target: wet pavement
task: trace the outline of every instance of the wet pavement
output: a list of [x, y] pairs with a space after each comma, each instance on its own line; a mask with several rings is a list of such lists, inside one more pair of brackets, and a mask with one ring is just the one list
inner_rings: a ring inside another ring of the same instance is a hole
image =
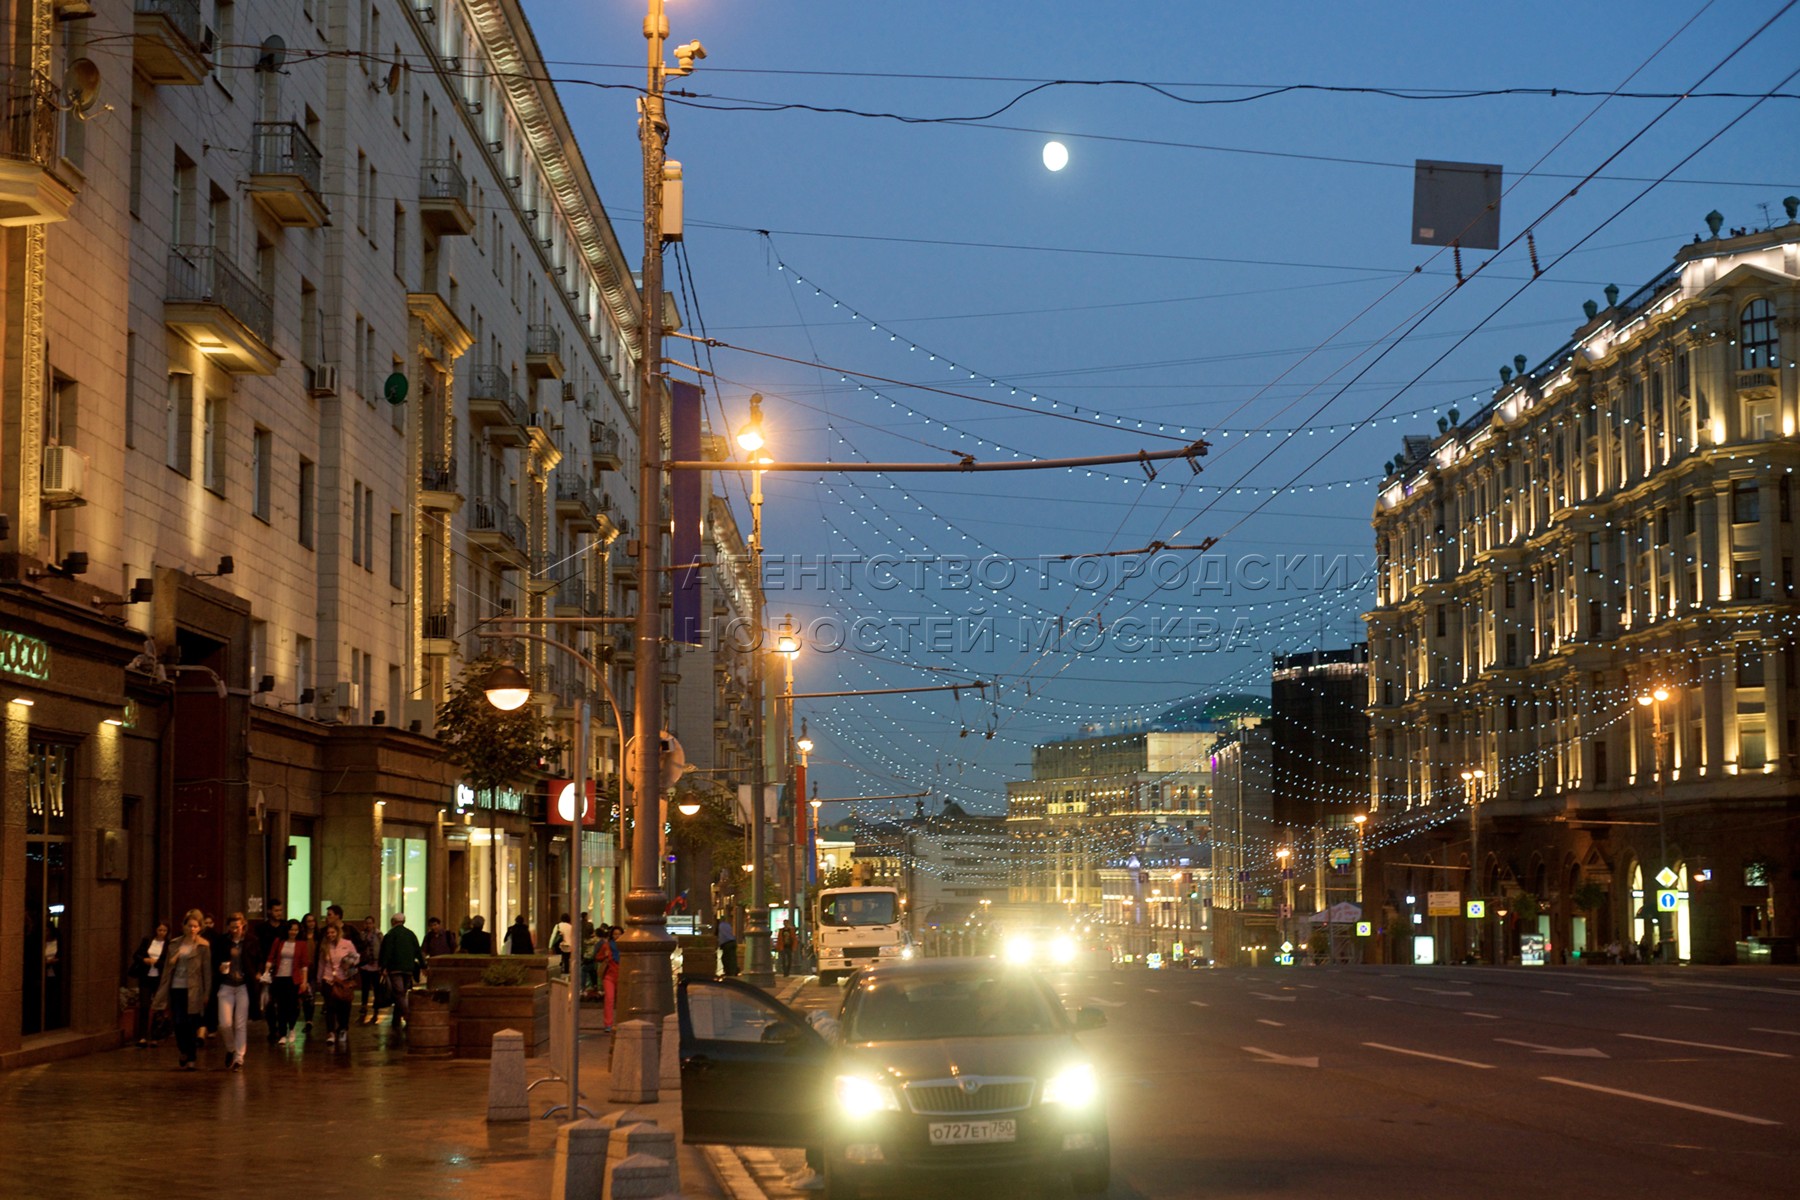
[[[526, 1197], [550, 1195], [558, 1121], [541, 1119], [544, 1110], [566, 1098], [564, 1086], [550, 1082], [531, 1091], [532, 1122], [490, 1125], [485, 1121], [488, 1062], [412, 1057], [385, 1025], [355, 1028], [348, 1051], [328, 1048], [321, 1021], [310, 1045], [269, 1046], [261, 1024], [253, 1023], [244, 1070], [228, 1072], [226, 1055], [211, 1038], [195, 1072], [179, 1071], [172, 1037], [156, 1048], [122, 1050], [0, 1073], [0, 1194], [11, 1200], [202, 1194], [227, 1198], [282, 1194], [316, 1197]], [[610, 1036], [582, 1035], [582, 1086], [589, 1106], [602, 1115], [618, 1107], [605, 1104]], [[720, 1195], [696, 1149], [683, 1147], [679, 1164], [684, 1196]], [[667, 1128], [678, 1123], [677, 1093], [668, 1092], [663, 1103], [634, 1110]], [[528, 1079], [550, 1075], [548, 1059], [529, 1060]]]

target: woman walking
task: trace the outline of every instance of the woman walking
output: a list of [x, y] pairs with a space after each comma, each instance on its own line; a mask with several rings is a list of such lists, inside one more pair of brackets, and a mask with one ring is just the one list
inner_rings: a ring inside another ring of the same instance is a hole
[[161, 965], [168, 942], [169, 928], [168, 923], [158, 921], [150, 935], [141, 940], [133, 955], [128, 975], [138, 982], [137, 1044], [140, 1048], [152, 1045], [153, 1004], [161, 981]]
[[354, 944], [335, 921], [327, 925], [316, 958], [316, 973], [323, 996], [328, 1044], [347, 1048], [352, 1004], [357, 988], [359, 955]]
[[310, 1034], [315, 1013], [315, 997], [319, 984], [317, 969], [317, 961], [320, 944], [320, 924], [316, 915], [309, 912], [301, 920], [301, 938], [306, 944], [311, 965], [308, 981], [310, 986], [302, 993], [300, 1000], [304, 1033]]
[[164, 951], [161, 979], [154, 1004], [155, 1009], [169, 1011], [174, 1024], [179, 1056], [179, 1069], [195, 1070], [198, 1047], [197, 1033], [211, 993], [211, 949], [202, 934], [202, 916], [198, 910], [190, 910], [184, 918], [184, 935]]
[[283, 937], [270, 949], [265, 973], [269, 977], [270, 999], [275, 1015], [274, 1027], [281, 1031], [277, 1043], [283, 1045], [293, 1044], [295, 1027], [298, 1020], [300, 994], [309, 990], [310, 948], [301, 935], [301, 922], [290, 918], [285, 924]]
[[244, 1062], [251, 1005], [249, 986], [255, 974], [256, 946], [250, 934], [248, 921], [242, 912], [232, 913], [223, 939], [214, 944], [217, 954], [215, 977], [218, 1032], [227, 1056], [228, 1070], [241, 1070]]
[[379, 958], [380, 939], [374, 915], [369, 915], [362, 922], [359, 952], [360, 959], [358, 968], [361, 999], [361, 1025], [369, 1025], [378, 1021], [384, 1004], [381, 994], [382, 973]]

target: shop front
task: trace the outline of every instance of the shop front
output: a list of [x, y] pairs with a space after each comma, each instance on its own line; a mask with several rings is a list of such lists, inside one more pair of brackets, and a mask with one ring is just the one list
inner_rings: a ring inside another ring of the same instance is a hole
[[495, 935], [496, 950], [507, 926], [521, 913], [536, 928], [535, 879], [532, 832], [524, 793], [514, 788], [476, 790], [460, 780], [456, 785], [446, 836], [449, 908], [445, 923], [460, 934], [475, 916], [483, 916], [487, 929]]

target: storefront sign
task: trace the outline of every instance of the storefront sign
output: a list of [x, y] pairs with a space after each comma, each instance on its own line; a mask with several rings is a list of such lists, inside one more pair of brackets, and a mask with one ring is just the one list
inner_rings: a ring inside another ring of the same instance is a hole
[[[551, 779], [547, 785], [549, 802], [546, 812], [547, 823], [551, 825], [570, 826], [574, 824], [575, 808], [575, 786], [573, 781], [564, 779]], [[586, 781], [586, 802], [583, 809], [583, 825], [591, 828], [599, 826], [599, 820], [595, 780], [590, 779]]]
[[508, 788], [475, 790], [465, 783], [458, 782], [455, 791], [455, 809], [458, 813], [477, 808], [519, 813], [524, 811], [523, 795], [514, 789]]
[[41, 681], [49, 679], [49, 645], [42, 640], [0, 629], [0, 672]]

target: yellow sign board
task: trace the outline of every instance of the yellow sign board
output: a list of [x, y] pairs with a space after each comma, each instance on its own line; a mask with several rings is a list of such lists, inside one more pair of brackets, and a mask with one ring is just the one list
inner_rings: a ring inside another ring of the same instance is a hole
[[1470, 919], [1483, 919], [1485, 915], [1485, 901], [1479, 900], [1471, 900], [1466, 903], [1466, 916]]
[[1372, 936], [1372, 921], [1358, 921], [1356, 924], [1356, 935], [1360, 937], [1365, 937]]
[[1444, 916], [1455, 917], [1461, 909], [1461, 893], [1453, 891], [1432, 891], [1427, 894], [1427, 914], [1433, 917]]

